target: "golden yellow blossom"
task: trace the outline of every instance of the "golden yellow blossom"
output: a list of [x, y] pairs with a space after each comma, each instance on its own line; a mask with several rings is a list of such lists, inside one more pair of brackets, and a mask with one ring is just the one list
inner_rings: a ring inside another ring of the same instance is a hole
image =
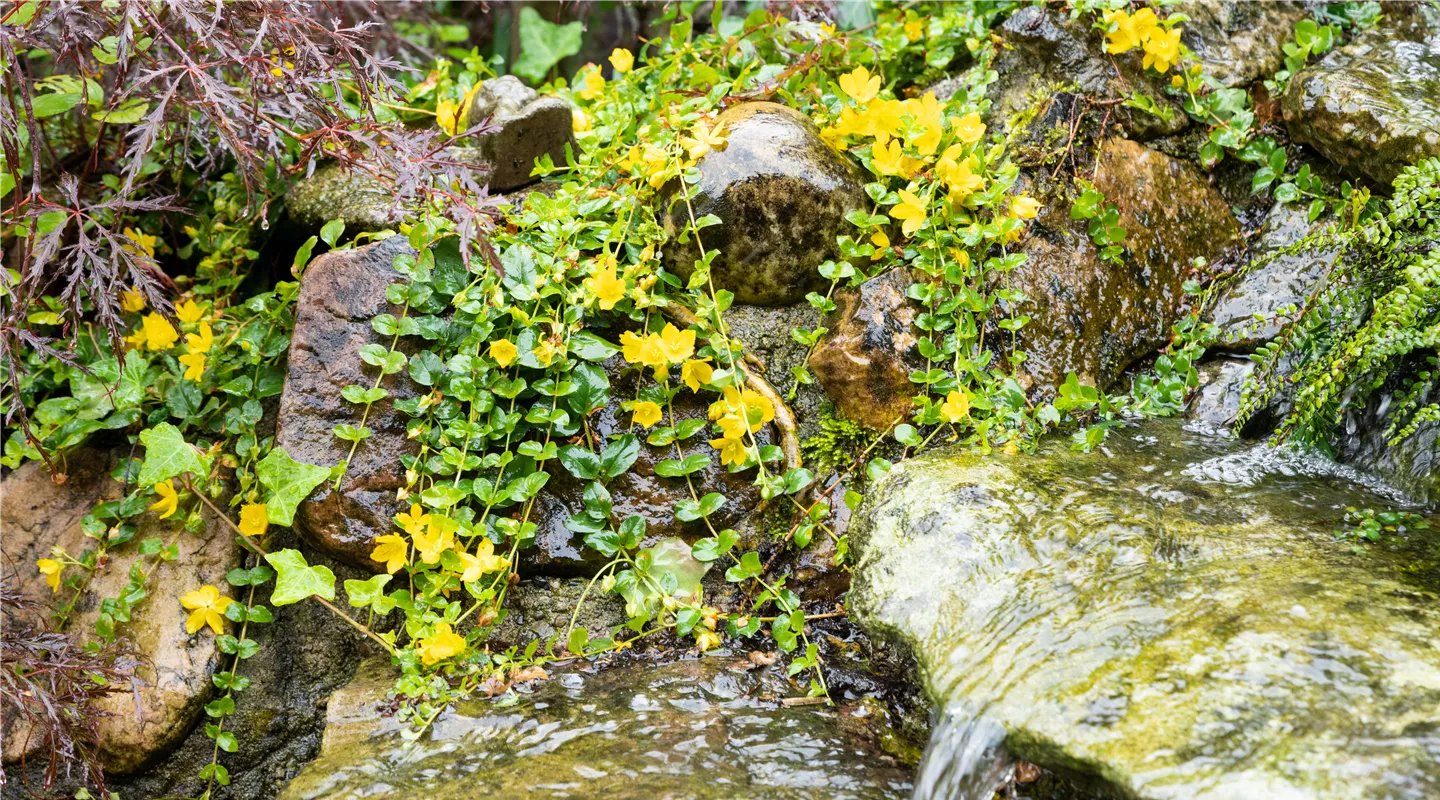
[[481, 575], [499, 571], [509, 565], [509, 558], [495, 555], [495, 545], [489, 538], [482, 537], [477, 549], [477, 553], [472, 555], [462, 550], [456, 550], [464, 567], [460, 580], [468, 583], [479, 579]]
[[660, 368], [666, 365], [665, 355], [660, 350], [658, 337], [653, 335], [641, 336], [631, 331], [626, 331], [621, 334], [622, 355], [628, 363]]
[[723, 149], [727, 141], [727, 136], [722, 125], [718, 126], [712, 131], [704, 121], [699, 121], [688, 136], [681, 136], [681, 144], [691, 159], [697, 159], [714, 149]]
[[136, 288], [121, 291], [121, 304], [124, 311], [134, 313], [142, 310], [146, 307], [146, 302], [142, 293]]
[[51, 587], [52, 592], [58, 592], [61, 581], [64, 566], [62, 562], [54, 559], [39, 559], [36, 563], [40, 572], [46, 576], [45, 579], [46, 584]]
[[696, 637], [696, 644], [698, 649], [703, 652], [718, 648], [721, 644], [721, 637], [716, 632], [708, 630], [702, 630]]
[[233, 600], [220, 594], [219, 590], [210, 584], [181, 596], [181, 605], [192, 612], [186, 619], [186, 632], [193, 635], [207, 624], [217, 636], [223, 634], [224, 613]]
[[887, 235], [882, 231], [878, 231], [869, 238], [875, 249], [871, 257], [873, 262], [884, 258], [891, 244]]
[[419, 639], [417, 643], [422, 660], [427, 665], [432, 665], [440, 661], [462, 653], [466, 647], [466, 642], [464, 638], [453, 632], [452, 626], [448, 623], [438, 623], [433, 636]]
[[923, 38], [925, 26], [923, 22], [917, 19], [907, 21], [904, 25], [904, 31], [907, 41], [912, 42], [918, 41]]
[[606, 81], [601, 73], [600, 68], [593, 65], [588, 65], [580, 82], [579, 96], [586, 100], [595, 100], [603, 94]]
[[159, 518], [164, 519], [174, 515], [178, 509], [178, 496], [171, 479], [154, 485], [154, 490], [161, 498], [149, 506], [149, 510], [159, 512]]
[[153, 260], [157, 240], [156, 236], [146, 234], [130, 227], [126, 227], [122, 231], [123, 235], [133, 241], [135, 245], [127, 244], [122, 245], [122, 250], [139, 255], [142, 251], [146, 257]]
[[168, 349], [174, 345], [179, 338], [179, 334], [169, 321], [159, 314], [152, 312], [144, 317], [141, 328], [137, 333], [147, 349], [155, 351]]
[[649, 428], [661, 420], [663, 413], [659, 405], [650, 401], [639, 401], [633, 405], [633, 423]]
[[888, 135], [882, 133], [877, 139], [872, 151], [872, 164], [880, 174], [898, 176], [904, 179], [909, 179], [920, 165], [918, 160], [904, 154], [902, 146], [899, 140], [889, 139]]
[[502, 339], [491, 342], [488, 349], [489, 356], [497, 362], [502, 368], [507, 366], [514, 361], [518, 354], [518, 350], [514, 344], [508, 340]]
[[892, 218], [903, 221], [902, 230], [906, 236], [910, 236], [917, 232], [924, 224], [926, 217], [925, 203], [914, 194], [906, 190], [899, 190], [899, 195], [901, 202], [894, 206], [889, 213]]
[[196, 303], [192, 300], [185, 300], [175, 306], [175, 313], [177, 318], [184, 323], [194, 323], [199, 321], [203, 315], [203, 309]]
[[952, 390], [947, 395], [940, 408], [940, 416], [949, 423], [956, 423], [968, 416], [970, 408], [970, 399], [967, 393], [957, 390]]
[[200, 329], [198, 334], [187, 334], [186, 339], [188, 350], [192, 353], [205, 353], [209, 352], [213, 345], [214, 340], [212, 327], [207, 323], [201, 323]]
[[681, 331], [672, 324], [668, 322], [659, 334], [657, 345], [661, 353], [669, 364], [678, 364], [682, 362], [693, 354], [696, 335], [694, 331], [689, 329]]
[[401, 512], [395, 516], [395, 521], [400, 528], [413, 537], [427, 528], [430, 522], [430, 516], [424, 512], [420, 505], [413, 503], [407, 513]]
[[206, 365], [206, 354], [193, 352], [178, 356], [177, 360], [186, 367], [182, 379], [198, 382], [202, 379]]
[[856, 103], [862, 105], [866, 104], [876, 97], [882, 85], [882, 77], [877, 74], [872, 76], [866, 67], [860, 66], [853, 71], [838, 78], [838, 83], [842, 91]]
[[975, 144], [985, 135], [986, 127], [978, 113], [971, 112], [958, 120], [955, 124], [955, 130], [957, 138], [966, 144]]
[[701, 385], [710, 383], [713, 378], [713, 368], [708, 357], [703, 359], [693, 359], [685, 361], [681, 369], [681, 379], [693, 392], [698, 392]]
[[1041, 207], [1041, 203], [1028, 195], [1021, 195], [1012, 199], [1011, 205], [1014, 216], [1021, 219], [1033, 219], [1037, 216], [1038, 211]]
[[370, 556], [373, 561], [384, 563], [389, 574], [393, 574], [408, 562], [408, 546], [403, 536], [395, 533], [380, 536], [375, 539], [376, 546]]
[[611, 310], [624, 297], [626, 285], [624, 280], [617, 277], [613, 261], [600, 268], [594, 275], [584, 281], [584, 285], [598, 298], [599, 306], [602, 310]]
[[537, 362], [544, 367], [548, 367], [555, 357], [560, 354], [560, 348], [553, 343], [548, 339], [544, 339], [537, 343], [532, 350]]
[[263, 536], [268, 528], [268, 518], [266, 505], [257, 503], [246, 503], [241, 507], [239, 529], [242, 534], [254, 537]]
[[1177, 28], [1167, 30], [1155, 28], [1144, 44], [1144, 51], [1143, 68], [1152, 68], [1163, 75], [1179, 60], [1181, 31]]
[[923, 156], [932, 156], [938, 148], [943, 133], [944, 123], [943, 107], [932, 92], [927, 92], [924, 96], [907, 104], [915, 123], [906, 137], [906, 142], [913, 147]]
[[738, 438], [724, 437], [710, 440], [709, 444], [714, 448], [720, 451], [722, 465], [742, 464], [748, 459], [748, 451], [743, 441]]
[[575, 108], [572, 111], [572, 129], [575, 133], [579, 133], [591, 130], [592, 126], [588, 116], [581, 109]]
[[634, 60], [634, 56], [629, 50], [622, 48], [615, 48], [609, 56], [609, 62], [618, 74], [628, 73], [633, 68]]
[[433, 565], [438, 562], [444, 551], [452, 549], [454, 545], [453, 533], [459, 525], [451, 518], [442, 514], [429, 515], [429, 522], [424, 531], [411, 530], [411, 536], [419, 556], [424, 563]]

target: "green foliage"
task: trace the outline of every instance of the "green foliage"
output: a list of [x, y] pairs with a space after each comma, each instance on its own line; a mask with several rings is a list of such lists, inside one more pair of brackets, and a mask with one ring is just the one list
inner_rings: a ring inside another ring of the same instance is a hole
[[1352, 540], [1358, 544], [1362, 542], [1374, 543], [1379, 542], [1384, 534], [1402, 534], [1429, 529], [1429, 522], [1422, 516], [1414, 512], [1378, 510], [1368, 508], [1347, 507], [1343, 524], [1337, 531], [1338, 537]]
[[554, 24], [543, 19], [534, 7], [526, 6], [519, 10], [519, 33], [521, 48], [520, 56], [511, 67], [511, 73], [535, 83], [542, 82], [553, 67], [564, 58], [579, 52], [581, 45], [583, 24], [579, 21], [562, 24]]
[[[1324, 281], [1275, 340], [1253, 354], [1259, 366], [1247, 382], [1237, 424], [1242, 424], [1287, 392], [1293, 391], [1291, 409], [1276, 432], [1276, 439], [1293, 439], [1308, 445], [1328, 448], [1346, 410], [1359, 407], [1406, 363], [1432, 355], [1440, 344], [1440, 213], [1440, 159], [1429, 159], [1404, 170], [1394, 183], [1394, 195], [1384, 212], [1361, 222], [1359, 208], [1352, 208], [1348, 227], [1336, 223], [1271, 256], [1336, 249], [1341, 252]], [[1392, 444], [1413, 433], [1419, 420], [1433, 418], [1440, 406], [1424, 399], [1433, 395], [1437, 372], [1423, 369], [1404, 379], [1390, 408], [1391, 427], [1387, 432]]]

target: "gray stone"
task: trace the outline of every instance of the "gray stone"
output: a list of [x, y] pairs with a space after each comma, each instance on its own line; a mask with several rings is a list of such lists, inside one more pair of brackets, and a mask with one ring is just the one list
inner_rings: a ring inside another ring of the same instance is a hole
[[1331, 462], [1183, 431], [1173, 422], [1112, 430], [1103, 454], [1074, 454], [1064, 436], [1051, 440], [1038, 455], [999, 458], [942, 450], [899, 464], [871, 490], [849, 531], [857, 561], [850, 606], [866, 631], [914, 653], [926, 693], [944, 716], [916, 781], [922, 797], [989, 795], [983, 776], [993, 761], [972, 756], [999, 748], [1042, 767], [1093, 776], [1120, 796], [1142, 798], [1430, 798], [1440, 793], [1440, 622], [1435, 538], [1391, 535], [1357, 558], [1334, 534], [1348, 506], [1391, 508], [1391, 500], [1351, 483]]
[[1202, 363], [1198, 368], [1199, 390], [1191, 400], [1187, 412], [1187, 417], [1220, 427], [1228, 427], [1234, 420], [1239, 410], [1244, 380], [1255, 370], [1255, 363], [1247, 359], [1221, 357]]
[[1293, 77], [1281, 103], [1285, 120], [1293, 140], [1311, 146], [1332, 161], [1387, 187], [1401, 169], [1427, 157], [1440, 156], [1440, 35], [1423, 42], [1395, 41], [1378, 30], [1361, 36]]
[[401, 206], [395, 202], [395, 196], [382, 182], [366, 174], [348, 169], [337, 163], [318, 167], [313, 174], [293, 184], [286, 194], [286, 209], [291, 220], [304, 231], [317, 233], [324, 224], [334, 219], [343, 220], [348, 233], [371, 232], [396, 228], [402, 220]]
[[1256, 80], [1268, 78], [1284, 66], [1283, 44], [1294, 39], [1294, 24], [1309, 17], [1299, 2], [1248, 2], [1232, 0], [1186, 0], [1165, 7], [1160, 16], [1176, 13], [1185, 14], [1189, 19], [1181, 24], [1182, 40], [1201, 60], [1206, 74], [1215, 78], [1228, 87], [1244, 87]]
[[839, 292], [835, 300], [837, 308], [823, 322], [828, 331], [816, 346], [810, 360], [811, 369], [839, 412], [845, 417], [878, 430], [886, 430], [911, 412], [917, 388], [909, 379], [911, 371], [925, 368], [925, 362], [914, 349], [918, 341], [917, 329], [913, 327], [918, 307], [905, 294], [914, 277], [908, 270], [896, 268], [857, 287]]
[[484, 81], [472, 100], [465, 123], [467, 129], [487, 120], [499, 130], [475, 135], [470, 142], [479, 152], [480, 160], [490, 168], [488, 184], [492, 191], [507, 191], [533, 182], [531, 175], [536, 160], [548, 154], [557, 166], [565, 166], [565, 145], [574, 143], [571, 105], [555, 96], [540, 96], [513, 76], [504, 76]]
[[[497, 702], [470, 700], [441, 716], [418, 742], [405, 742], [394, 724], [373, 711], [384, 685], [383, 676], [337, 693], [321, 756], [279, 795], [287, 800], [376, 796], [422, 796], [436, 800], [497, 796], [688, 798], [694, 800], [900, 798], [909, 796], [908, 769], [880, 751], [862, 730], [885, 719], [871, 707], [847, 706], [838, 713], [823, 706], [785, 708], [778, 700], [792, 692], [780, 666], [765, 667], [751, 658], [720, 655], [666, 664], [641, 663], [601, 670], [572, 665]], [[366, 670], [390, 670], [389, 664], [375, 664]]]
[[[366, 370], [358, 352], [368, 344], [391, 344], [372, 329], [371, 318], [381, 313], [401, 313], [386, 300], [386, 287], [403, 279], [392, 267], [395, 256], [413, 251], [404, 237], [396, 236], [361, 248], [329, 252], [316, 259], [304, 272], [289, 353], [288, 375], [281, 395], [276, 443], [298, 461], [332, 468], [345, 460], [352, 447], [333, 433], [336, 424], [360, 425], [361, 407], [343, 400], [341, 390], [352, 383], [368, 387], [374, 383], [373, 369]], [[406, 437], [406, 417], [392, 406], [394, 400], [415, 396], [415, 385], [402, 373], [385, 377], [381, 384], [391, 395], [373, 405], [365, 424], [374, 434], [359, 444], [338, 490], [328, 480], [297, 508], [296, 525], [315, 545], [353, 565], [374, 570], [378, 565], [369, 558], [374, 537], [390, 532], [394, 515], [403, 508], [395, 493], [406, 484], [399, 457], [419, 449]]]
[[1246, 267], [1240, 276], [1223, 290], [1209, 314], [1209, 318], [1219, 329], [1218, 344], [1229, 349], [1249, 351], [1274, 339], [1283, 327], [1279, 312], [1290, 307], [1301, 307], [1334, 263], [1337, 253], [1334, 249], [1288, 255], [1275, 255], [1277, 251], [1292, 245], [1311, 233], [1326, 227], [1326, 222], [1309, 223], [1305, 206], [1276, 203], [1250, 249], [1251, 267]]
[[[839, 257], [836, 239], [855, 230], [843, 215], [865, 206], [864, 181], [851, 161], [825, 144], [807, 116], [775, 103], [753, 102], [737, 105], [716, 116], [714, 127], [728, 132], [727, 144], [702, 156], [697, 164], [701, 174], [698, 195], [690, 202], [696, 219], [713, 213], [722, 223], [702, 230], [699, 239], [707, 250], [719, 250], [710, 272], [716, 288], [734, 291], [736, 302], [759, 305], [788, 305], [829, 284], [816, 269], [826, 260]], [[694, 236], [682, 244], [678, 236], [689, 225], [691, 209], [673, 188], [659, 215], [669, 240], [664, 249], [668, 269], [688, 279], [700, 254]]]
[[[1348, 410], [1337, 433], [1337, 458], [1379, 478], [1420, 503], [1440, 509], [1440, 421], [1431, 420], [1421, 423], [1413, 434], [1391, 445], [1387, 431], [1397, 420], [1397, 393], [1424, 366], [1421, 358], [1411, 356], [1403, 361], [1384, 385], [1371, 396], [1363, 406], [1357, 405]], [[1418, 399], [1420, 406], [1440, 400], [1433, 382], [1430, 392]]]

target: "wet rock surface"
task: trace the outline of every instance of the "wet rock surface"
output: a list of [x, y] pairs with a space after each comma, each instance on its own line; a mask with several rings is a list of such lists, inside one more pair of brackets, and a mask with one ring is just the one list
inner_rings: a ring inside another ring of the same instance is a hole
[[1334, 52], [1292, 78], [1282, 103], [1285, 121], [1293, 140], [1313, 147], [1330, 160], [1387, 187], [1401, 169], [1421, 159], [1440, 155], [1440, 34], [1421, 42], [1396, 41], [1378, 31], [1359, 36], [1353, 43]]
[[[136, 771], [172, 749], [185, 735], [214, 691], [210, 678], [222, 656], [208, 630], [192, 636], [185, 632], [186, 611], [177, 598], [205, 584], [223, 586], [226, 572], [239, 565], [239, 550], [230, 533], [207, 509], [205, 528], [198, 534], [185, 533], [181, 516], [162, 521], [151, 511], [138, 518], [135, 542], [156, 538], [179, 546], [179, 559], [164, 561], [140, 556], [133, 547], [121, 547], [91, 578], [65, 629], [91, 640], [103, 598], [120, 596], [133, 565], [144, 563], [148, 596], [134, 608], [130, 622], [116, 624], [119, 639], [127, 643], [143, 662], [137, 669], [134, 691], [109, 695], [96, 701], [99, 752], [106, 770], [119, 775]], [[73, 591], [62, 586], [63, 596], [52, 592], [34, 566], [37, 559], [50, 557], [50, 549], [57, 545], [76, 558], [95, 544], [81, 529], [81, 520], [100, 500], [120, 498], [126, 489], [109, 474], [120, 461], [114, 452], [82, 448], [65, 459], [67, 481], [56, 485], [41, 462], [30, 462], [6, 477], [0, 487], [0, 514], [4, 530], [3, 548], [7, 584], [18, 587], [22, 594], [50, 609]], [[5, 763], [47, 759], [40, 751], [44, 734], [13, 718], [4, 720]], [[41, 615], [7, 617], [5, 625], [41, 625]]]
[[872, 279], [856, 288], [843, 290], [835, 298], [837, 308], [826, 317], [824, 325], [828, 330], [811, 355], [810, 367], [838, 411], [847, 418], [879, 430], [886, 430], [898, 419], [908, 416], [917, 387], [908, 379], [911, 371], [925, 368], [925, 363], [914, 349], [918, 339], [914, 322], [919, 307], [905, 296], [914, 279], [908, 270], [896, 269]]
[[1228, 87], [1243, 87], [1255, 80], [1268, 78], [1284, 66], [1282, 44], [1293, 39], [1295, 23], [1308, 17], [1303, 5], [1297, 2], [1247, 2], [1231, 0], [1188, 0], [1165, 7], [1164, 13], [1184, 13], [1189, 19], [1182, 24], [1182, 40], [1202, 61], [1205, 72]]
[[[759, 488], [753, 485], [755, 469], [732, 473], [722, 466], [705, 430], [678, 445], [654, 446], [645, 441], [648, 430], [634, 425], [633, 432], [641, 439], [639, 455], [630, 469], [607, 484], [613, 500], [613, 517], [619, 519], [638, 514], [647, 521], [645, 545], [673, 535], [693, 540], [710, 534], [704, 520], [682, 522], [674, 516], [679, 502], [693, 499], [687, 480], [656, 475], [657, 463], [696, 454], [707, 455], [711, 464], [690, 476], [696, 496], [719, 491], [728, 501], [709, 518], [717, 530], [733, 526], [760, 502]], [[550, 479], [537, 500], [531, 519], [538, 525], [535, 546], [520, 550], [522, 572], [532, 575], [559, 576], [591, 575], [609, 560], [583, 543], [583, 536], [564, 527], [565, 519], [584, 510], [583, 494], [590, 481], [576, 480], [556, 459], [549, 464]], [[603, 440], [632, 431], [631, 413], [620, 408], [620, 402], [635, 397], [637, 373], [634, 369], [622, 370], [623, 361], [617, 356], [605, 364], [612, 402], [589, 418], [590, 429]], [[692, 392], [683, 386], [672, 405], [677, 420], [706, 419], [710, 403], [719, 397], [712, 391]], [[755, 435], [760, 447], [774, 442], [768, 425]]]
[[717, 656], [665, 664], [641, 663], [594, 672], [569, 666], [513, 697], [514, 702], [470, 701], [443, 715], [419, 741], [405, 743], [392, 723], [371, 715], [377, 690], [363, 687], [338, 693], [321, 756], [283, 791], [286, 800], [365, 797], [381, 794], [446, 799], [490, 794], [538, 797], [771, 798], [901, 798], [909, 796], [908, 770], [852, 731], [865, 723], [863, 706], [835, 710], [820, 706], [782, 707], [778, 700], [791, 693], [781, 671], [743, 657]]
[[1073, 370], [1081, 381], [1104, 388], [1110, 386], [1128, 365], [1165, 345], [1187, 301], [1182, 287], [1197, 256], [1212, 264], [1228, 256], [1239, 244], [1239, 227], [1221, 198], [1192, 167], [1130, 140], [1108, 139], [1100, 145], [1093, 183], [1119, 210], [1126, 252], [1119, 264], [1100, 260], [1084, 228], [1069, 220], [1069, 203], [1063, 200], [1046, 202], [1033, 232], [1021, 245], [1029, 260], [1010, 274], [1011, 285], [1026, 292], [1031, 298], [1022, 311], [1032, 319], [1020, 334], [1020, 347], [1030, 355], [1023, 367], [1037, 387], [1060, 385]]
[[[343, 400], [341, 389], [354, 383], [368, 387], [374, 383], [373, 368], [365, 369], [358, 351], [367, 344], [391, 344], [374, 331], [370, 322], [376, 314], [401, 312], [386, 301], [386, 287], [402, 278], [392, 267], [394, 256], [413, 252], [403, 237], [394, 237], [354, 250], [329, 252], [316, 259], [305, 271], [297, 304], [296, 321], [289, 354], [289, 371], [281, 398], [276, 441], [294, 460], [333, 468], [347, 458], [351, 444], [336, 437], [332, 429], [339, 424], [359, 425], [362, 407]], [[393, 400], [414, 396], [414, 386], [403, 373], [384, 377], [380, 385], [392, 395], [374, 404], [365, 423], [374, 434], [359, 445], [337, 492], [328, 480], [297, 508], [296, 525], [316, 545], [346, 562], [369, 569], [376, 566], [369, 558], [373, 538], [391, 530], [393, 515], [402, 509], [395, 492], [404, 485], [404, 470], [398, 457], [417, 451], [406, 435], [406, 417], [393, 408]]]
[[1301, 307], [1330, 268], [1338, 254], [1333, 250], [1292, 255], [1274, 255], [1279, 251], [1330, 223], [1322, 221], [1309, 223], [1305, 207], [1276, 203], [1250, 249], [1250, 259], [1255, 266], [1246, 268], [1242, 275], [1223, 290], [1209, 313], [1209, 319], [1219, 327], [1218, 346], [1247, 352], [1274, 339], [1282, 328], [1278, 313], [1291, 305]]
[[1076, 454], [1059, 438], [1034, 455], [1003, 459], [940, 450], [897, 465], [870, 494], [850, 530], [858, 560], [851, 604], [866, 630], [915, 653], [926, 693], [945, 714], [917, 780], [921, 797], [950, 797], [957, 787], [986, 790], [979, 777], [1004, 760], [1002, 749], [1033, 764], [1088, 776], [1124, 796], [1167, 798], [1280, 796], [1314, 798], [1425, 798], [1440, 790], [1440, 604], [1440, 544], [1429, 536], [1387, 537], [1359, 558], [1334, 533], [1348, 506], [1392, 507], [1393, 499], [1368, 492], [1331, 463], [1183, 431], [1176, 424], [1151, 424], [1112, 432], [1104, 458]]
[[[992, 128], [1001, 128], [1012, 115], [1027, 109], [1063, 87], [1099, 99], [1122, 97], [1133, 91], [1144, 92], [1172, 111], [1169, 121], [1137, 109], [1117, 107], [1114, 113], [1131, 137], [1142, 139], [1175, 134], [1189, 125], [1184, 112], [1165, 93], [1162, 81], [1146, 74], [1139, 51], [1113, 56], [1104, 53], [1104, 36], [1086, 20], [1072, 19], [1058, 8], [1036, 5], [1017, 8], [997, 30], [1007, 45], [994, 61], [999, 78], [986, 92], [993, 102], [986, 121]], [[938, 97], [949, 97], [958, 84], [942, 83], [933, 87]]]
[[[843, 215], [865, 206], [864, 181], [852, 163], [823, 142], [807, 116], [775, 103], [753, 102], [736, 105], [717, 116], [713, 125], [728, 132], [726, 146], [703, 155], [697, 163], [702, 176], [699, 195], [690, 202], [696, 219], [714, 213], [722, 223], [702, 230], [699, 238], [707, 250], [718, 250], [711, 272], [715, 288], [733, 291], [737, 302], [760, 305], [787, 305], [828, 284], [816, 268], [827, 259], [838, 257], [836, 238], [854, 231]], [[677, 240], [690, 221], [690, 208], [674, 193], [659, 214], [669, 240], [665, 248], [667, 267], [688, 280], [700, 252], [693, 236], [684, 244]]]
[[[1424, 366], [1421, 359], [1411, 356], [1365, 404], [1351, 409], [1342, 422], [1343, 435], [1338, 436], [1337, 456], [1339, 460], [1380, 478], [1420, 503], [1440, 509], [1440, 421], [1431, 420], [1421, 423], [1414, 434], [1391, 445], [1387, 431], [1396, 420], [1396, 393], [1403, 388], [1407, 379]], [[1422, 398], [1419, 403], [1436, 402], [1433, 393], [1427, 398]]]
[[488, 185], [492, 191], [507, 191], [535, 181], [531, 176], [536, 160], [548, 154], [557, 166], [565, 165], [565, 146], [573, 143], [571, 106], [565, 100], [551, 96], [541, 96], [514, 76], [503, 76], [483, 82], [472, 101], [465, 124], [468, 129], [487, 120], [499, 130], [474, 135], [469, 142], [478, 150], [480, 161], [489, 167]]
[[1219, 427], [1229, 426], [1235, 419], [1240, 407], [1244, 380], [1255, 370], [1255, 364], [1247, 359], [1221, 357], [1205, 362], [1198, 367], [1199, 389], [1187, 408], [1187, 417]]
[[316, 233], [331, 219], [343, 220], [347, 233], [371, 232], [397, 228], [403, 218], [402, 207], [396, 203], [394, 194], [383, 182], [369, 175], [332, 163], [317, 168], [313, 174], [292, 184], [286, 195], [286, 209], [290, 220], [303, 231]]

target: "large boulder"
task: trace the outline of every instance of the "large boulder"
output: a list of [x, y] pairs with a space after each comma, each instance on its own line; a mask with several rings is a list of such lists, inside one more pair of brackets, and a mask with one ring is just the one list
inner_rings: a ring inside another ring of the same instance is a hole
[[710, 272], [716, 288], [734, 291], [736, 302], [760, 305], [788, 305], [827, 284], [816, 268], [826, 260], [838, 257], [837, 237], [856, 230], [844, 217], [847, 212], [865, 207], [864, 181], [850, 160], [825, 144], [808, 116], [771, 102], [750, 102], [734, 106], [717, 116], [713, 127], [727, 132], [727, 144], [702, 156], [697, 164], [701, 174], [698, 194], [688, 206], [675, 190], [659, 215], [669, 240], [665, 248], [667, 268], [688, 279], [700, 252], [694, 236], [680, 242], [680, 235], [689, 224], [691, 210], [696, 219], [713, 214], [722, 222], [702, 230], [699, 237], [706, 250], [719, 250]]
[[1284, 118], [1293, 140], [1313, 147], [1330, 160], [1387, 187], [1401, 169], [1427, 157], [1440, 156], [1440, 35], [1422, 42], [1398, 41], [1376, 30], [1339, 49], [1292, 78], [1282, 101]]
[[500, 704], [480, 699], [464, 702], [435, 722], [419, 742], [406, 742], [401, 727], [376, 711], [388, 688], [389, 662], [368, 662], [353, 686], [335, 693], [321, 755], [279, 795], [287, 800], [382, 795], [450, 800], [492, 796], [529, 796], [540, 786], [544, 796], [742, 800], [766, 798], [881, 798], [907, 794], [909, 770], [875, 746], [873, 727], [882, 724], [883, 716], [860, 704], [847, 707], [845, 716], [822, 706], [786, 708], [775, 699], [790, 693], [782, 668], [760, 666], [774, 660], [717, 656], [664, 664], [640, 663], [598, 671], [571, 666]]
[[917, 387], [909, 379], [910, 373], [926, 365], [915, 349], [918, 339], [914, 323], [918, 308], [905, 294], [914, 277], [908, 270], [896, 268], [855, 288], [843, 290], [836, 296], [836, 308], [823, 322], [827, 332], [814, 349], [808, 365], [842, 416], [879, 430], [887, 430], [893, 423], [908, 416]]
[[1250, 259], [1254, 264], [1223, 289], [1209, 313], [1209, 318], [1219, 329], [1217, 344], [1230, 349], [1248, 352], [1274, 339], [1282, 328], [1281, 314], [1288, 308], [1303, 305], [1334, 262], [1338, 252], [1332, 249], [1294, 254], [1276, 254], [1330, 223], [1321, 221], [1310, 223], [1304, 206], [1276, 203], [1250, 248]]
[[[392, 266], [396, 256], [414, 252], [404, 237], [395, 236], [361, 248], [329, 252], [312, 261], [303, 276], [277, 424], [277, 444], [298, 461], [329, 467], [337, 466], [350, 454], [351, 444], [334, 436], [336, 424], [360, 425], [361, 407], [344, 400], [340, 392], [352, 383], [368, 387], [374, 383], [373, 370], [366, 370], [358, 352], [367, 344], [390, 344], [372, 329], [371, 320], [380, 313], [401, 313], [385, 299], [388, 285], [404, 279]], [[418, 452], [414, 442], [406, 437], [406, 416], [393, 407], [393, 400], [415, 396], [415, 386], [402, 372], [384, 378], [381, 384], [391, 395], [373, 405], [365, 422], [374, 434], [358, 446], [338, 490], [327, 480], [297, 508], [296, 525], [315, 544], [351, 564], [372, 569], [378, 566], [369, 558], [374, 537], [391, 532], [393, 517], [402, 507], [395, 494], [406, 482], [399, 456]]]
[[1069, 219], [1069, 203], [1062, 199], [1046, 203], [1030, 236], [1021, 245], [1029, 260], [1009, 275], [1010, 285], [1027, 293], [1031, 300], [1018, 310], [1032, 319], [1021, 331], [1019, 345], [1029, 356], [1022, 366], [1037, 388], [1059, 385], [1071, 371], [1083, 382], [1106, 389], [1130, 364], [1165, 345], [1186, 304], [1183, 285], [1199, 257], [1212, 264], [1228, 256], [1240, 243], [1239, 226], [1219, 195], [1192, 166], [1127, 139], [1107, 139], [1098, 148], [1093, 184], [1119, 211], [1126, 252], [1119, 263], [1101, 260], [1085, 229]]
[[[156, 539], [179, 546], [179, 558], [164, 561], [137, 554], [135, 544], [118, 547], [91, 576], [65, 628], [83, 640], [91, 639], [103, 599], [120, 596], [136, 564], [146, 571], [146, 597], [132, 610], [130, 622], [116, 623], [117, 635], [140, 659], [132, 688], [93, 701], [99, 755], [108, 773], [133, 773], [167, 752], [185, 737], [215, 690], [209, 677], [220, 667], [221, 655], [214, 635], [207, 628], [192, 636], [184, 630], [188, 612], [179, 602], [180, 596], [207, 584], [226, 592], [225, 574], [240, 564], [240, 551], [230, 531], [206, 508], [202, 515], [206, 523], [200, 534], [185, 533], [180, 515], [162, 521], [151, 511], [138, 518], [135, 542]], [[36, 559], [47, 558], [57, 545], [76, 558], [96, 543], [83, 532], [80, 521], [99, 501], [121, 498], [126, 488], [109, 474], [120, 461], [115, 453], [83, 448], [67, 455], [65, 482], [56, 484], [41, 462], [30, 462], [6, 477], [0, 487], [0, 517], [4, 528], [3, 551], [6, 570], [15, 569], [14, 587], [46, 610], [72, 591], [62, 587], [63, 594], [52, 593], [35, 567]], [[44, 732], [17, 718], [4, 719], [4, 762], [43, 760]], [[41, 625], [45, 620], [24, 616], [6, 618], [6, 626]]]
[[941, 450], [899, 464], [869, 492], [849, 531], [857, 562], [850, 607], [864, 628], [915, 656], [926, 693], [943, 716], [916, 782], [932, 797], [987, 796], [992, 787], [977, 782], [992, 760], [976, 756], [998, 747], [1037, 765], [1092, 777], [1115, 796], [1142, 798], [1426, 798], [1440, 794], [1440, 761], [1434, 757], [1440, 712], [1440, 576], [1432, 569], [1434, 540], [1424, 535], [1390, 536], [1359, 557], [1335, 534], [1348, 506], [1388, 508], [1392, 501], [1351, 483], [1330, 462], [1186, 432], [1175, 421], [1112, 431], [1103, 457], [1072, 452], [1062, 436], [1033, 456], [998, 458]]
[[476, 92], [468, 111], [465, 126], [469, 128], [488, 120], [494, 131], [475, 135], [469, 143], [478, 150], [480, 161], [489, 167], [488, 185], [492, 191], [503, 192], [534, 182], [531, 173], [537, 160], [548, 154], [555, 165], [564, 167], [566, 145], [574, 142], [572, 108], [564, 99], [548, 95], [541, 96], [514, 76], [504, 76], [484, 81]]

